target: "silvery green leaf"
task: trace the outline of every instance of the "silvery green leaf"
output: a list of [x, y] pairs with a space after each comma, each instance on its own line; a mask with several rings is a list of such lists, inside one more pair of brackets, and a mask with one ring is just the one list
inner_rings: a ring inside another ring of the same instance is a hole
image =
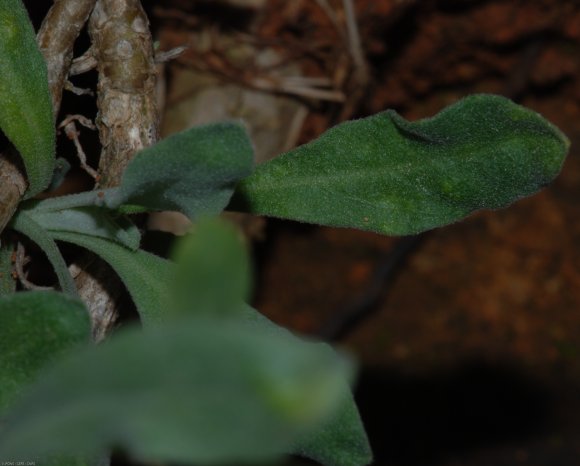
[[0, 428], [0, 457], [17, 457], [25, 454], [30, 458], [51, 454], [88, 454], [114, 445], [121, 447], [137, 460], [205, 464], [231, 462], [256, 462], [277, 457], [288, 451], [295, 440], [324, 422], [342, 400], [342, 382], [350, 377], [351, 368], [347, 361], [319, 345], [305, 343], [289, 335], [270, 335], [237, 320], [189, 318], [149, 328], [128, 330], [113, 337], [105, 344], [79, 352], [56, 367], [36, 384], [5, 417]]
[[80, 207], [68, 209], [51, 211], [39, 211], [31, 210], [27, 212], [41, 227], [50, 232], [67, 232], [83, 234], [113, 241], [133, 250], [139, 247], [141, 237], [138, 229], [127, 217], [105, 209], [94, 207]]
[[244, 127], [239, 123], [227, 122], [192, 128], [183, 132], [172, 135], [156, 144], [141, 151], [133, 158], [124, 172], [120, 187], [104, 197], [109, 208], [124, 207], [126, 211], [144, 211], [167, 210], [180, 211], [193, 220], [201, 216], [209, 216], [219, 214], [228, 203], [238, 181], [251, 173], [253, 166], [253, 148]]

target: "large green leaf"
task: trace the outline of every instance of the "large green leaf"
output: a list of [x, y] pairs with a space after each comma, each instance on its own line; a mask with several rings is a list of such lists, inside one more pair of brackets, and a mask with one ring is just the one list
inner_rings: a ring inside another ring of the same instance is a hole
[[520, 198], [532, 194], [550, 182], [559, 172], [569, 146], [569, 141], [559, 130], [536, 113], [499, 96], [487, 95], [473, 95], [454, 104], [434, 117], [410, 123], [393, 111], [387, 111], [367, 118], [338, 125], [313, 142], [298, 148], [258, 167], [254, 173], [239, 184], [231, 206], [254, 213], [332, 226], [350, 227], [397, 235], [412, 234], [457, 221], [477, 209], [503, 207]]
[[89, 452], [113, 445], [122, 447], [137, 459], [203, 464], [219, 462], [255, 462], [282, 454], [303, 434], [314, 428], [330, 414], [341, 399], [342, 380], [349, 378], [350, 365], [323, 346], [301, 342], [294, 337], [264, 333], [239, 321], [223, 319], [188, 319], [144, 330], [137, 329], [120, 334], [96, 348], [88, 349], [63, 363], [39, 383], [6, 417], [0, 428], [0, 457], [18, 457], [24, 454], [29, 458], [59, 451], [68, 453]]
[[93, 252], [109, 263], [122, 280], [134, 301], [142, 321], [146, 325], [163, 320], [167, 311], [169, 282], [172, 276], [172, 263], [155, 255], [142, 250], [132, 250], [116, 243], [102, 238], [71, 232], [55, 231], [50, 234], [54, 239], [75, 244]]
[[90, 342], [90, 321], [85, 306], [78, 300], [52, 291], [39, 291], [35, 292], [18, 293], [0, 298], [0, 412], [7, 408], [29, 383], [36, 378], [40, 370], [66, 352]]
[[120, 187], [104, 194], [104, 203], [113, 209], [125, 204], [128, 211], [174, 210], [182, 212], [193, 220], [205, 215], [216, 215], [224, 209], [231, 197], [237, 182], [251, 173], [253, 166], [253, 148], [244, 127], [237, 123], [219, 123], [205, 126], [195, 127], [162, 140], [158, 143], [139, 152], [125, 170]]
[[46, 188], [51, 180], [54, 166], [55, 138], [51, 98], [49, 93], [46, 66], [36, 43], [35, 34], [21, 0], [0, 0], [0, 127], [21, 154], [26, 169], [29, 186], [25, 197], [32, 197]]
[[[170, 295], [172, 304], [167, 310], [171, 313], [199, 315], [204, 312], [214, 316], [226, 311], [235, 311], [246, 320], [246, 324], [256, 333], [270, 335], [274, 338], [292, 338], [287, 330], [277, 326], [251, 307], [241, 304], [247, 297], [249, 286], [249, 268], [247, 255], [234, 229], [223, 221], [213, 219], [200, 222], [189, 236], [182, 239], [174, 252], [174, 257], [177, 263]], [[349, 387], [348, 380], [344, 379], [340, 385], [341, 401], [336, 407], [331, 416], [324, 424], [293, 444], [288, 452], [302, 455], [316, 460], [327, 466], [362, 466], [370, 463], [372, 456], [368, 440]], [[326, 346], [325, 350], [331, 352], [332, 348], [321, 344], [321, 349]]]
[[241, 234], [223, 220], [209, 219], [198, 223], [192, 233], [180, 240], [173, 254], [176, 264], [173, 275], [171, 297], [171, 311], [178, 313], [210, 313], [236, 310], [240, 302], [246, 301], [249, 297], [251, 277], [249, 259], [246, 249], [242, 243]]

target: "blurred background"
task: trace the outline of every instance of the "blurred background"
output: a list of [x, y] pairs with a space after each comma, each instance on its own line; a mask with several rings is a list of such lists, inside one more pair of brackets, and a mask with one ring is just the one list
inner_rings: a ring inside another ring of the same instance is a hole
[[[357, 397], [379, 466], [484, 466], [493, 465], [574, 466], [580, 464], [580, 173], [580, 2], [573, 0], [168, 0], [144, 2], [161, 52], [174, 51], [160, 68], [159, 101], [163, 111], [163, 135], [194, 125], [227, 118], [243, 118], [251, 130], [260, 162], [314, 138], [336, 123], [393, 108], [410, 120], [430, 116], [468, 93], [499, 93], [535, 110], [560, 127], [572, 141], [571, 152], [557, 181], [539, 194], [502, 211], [479, 213], [460, 223], [413, 238], [390, 238], [363, 232], [236, 216], [234, 220], [247, 232], [256, 257], [256, 307], [273, 320], [300, 333], [329, 340], [355, 354], [360, 364]], [[187, 227], [179, 216], [164, 215], [151, 219], [151, 229], [180, 232]], [[90, 97], [68, 97], [68, 113], [94, 113]], [[95, 85], [91, 74], [72, 79], [79, 87]], [[48, 1], [38, 11], [38, 22], [49, 5]], [[91, 181], [79, 175], [79, 185]]]

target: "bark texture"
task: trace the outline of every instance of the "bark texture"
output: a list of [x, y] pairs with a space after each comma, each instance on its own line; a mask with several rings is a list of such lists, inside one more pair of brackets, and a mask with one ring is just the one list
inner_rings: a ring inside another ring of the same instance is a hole
[[37, 36], [37, 42], [47, 64], [49, 86], [51, 93], [55, 118], [60, 107], [63, 89], [70, 69], [73, 55], [73, 45], [95, 4], [95, 0], [56, 0], [43, 21]]
[[[99, 112], [96, 122], [102, 146], [97, 187], [111, 187], [119, 184], [124, 170], [136, 152], [156, 142], [158, 137], [158, 112], [156, 104], [155, 83], [156, 78], [153, 46], [147, 17], [138, 0], [98, 0], [89, 22], [89, 32], [91, 36], [93, 54], [96, 59], [99, 76], [97, 101]], [[82, 267], [75, 280], [81, 296], [89, 308], [93, 324], [93, 336], [96, 341], [102, 340], [114, 325], [118, 315], [118, 303], [123, 287], [108, 265], [96, 257], [88, 267]]]
[[99, 73], [98, 92], [98, 102], [99, 114], [96, 122], [99, 128], [101, 142], [103, 147], [99, 165], [99, 187], [109, 187], [118, 185], [125, 167], [136, 152], [155, 143], [158, 136], [158, 113], [156, 104], [155, 83], [156, 73], [151, 35], [148, 20], [138, 0], [99, 0], [90, 21], [90, 32]]
[[8, 149], [5, 154], [0, 154], [0, 233], [3, 231], [6, 225], [10, 220], [15, 212], [19, 203], [27, 188], [27, 184], [23, 170], [20, 169], [16, 159], [18, 156]]

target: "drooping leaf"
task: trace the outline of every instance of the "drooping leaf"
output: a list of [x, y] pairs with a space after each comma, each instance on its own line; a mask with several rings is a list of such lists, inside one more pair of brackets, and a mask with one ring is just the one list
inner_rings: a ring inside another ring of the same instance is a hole
[[55, 131], [53, 121], [51, 97], [49, 92], [46, 65], [36, 43], [34, 31], [21, 0], [1, 0], [0, 8], [0, 127], [22, 156], [29, 184], [25, 197], [29, 198], [44, 190], [51, 181], [55, 160]]
[[[372, 453], [367, 436], [349, 386], [348, 379], [344, 378], [341, 383], [341, 401], [335, 408], [332, 414], [322, 425], [296, 441], [288, 451], [290, 453], [300, 455], [317, 461], [326, 466], [366, 466], [372, 462]], [[288, 330], [278, 326], [250, 306], [244, 305], [241, 309], [241, 314], [246, 320], [248, 325], [260, 333], [265, 333], [274, 336], [285, 336], [289, 334]], [[326, 351], [333, 351], [329, 345], [321, 345], [326, 347]]]
[[534, 193], [551, 181], [559, 172], [569, 146], [569, 141], [559, 130], [536, 113], [499, 96], [489, 95], [473, 95], [455, 103], [432, 118], [409, 123], [392, 110], [363, 119], [342, 124], [329, 130], [318, 139], [259, 166], [255, 172], [238, 185], [232, 207], [254, 213], [332, 226], [350, 227], [396, 235], [412, 234], [457, 221], [478, 209], [493, 209], [506, 206], [518, 199]]
[[127, 217], [99, 207], [92, 206], [50, 211], [33, 209], [26, 211], [31, 218], [44, 229], [50, 232], [62, 231], [82, 234], [106, 239], [120, 244], [133, 250], [139, 247], [141, 237], [138, 229]]
[[256, 462], [285, 453], [296, 439], [322, 422], [334, 409], [341, 396], [341, 381], [349, 378], [350, 366], [320, 345], [303, 343], [294, 338], [263, 334], [239, 321], [191, 319], [151, 328], [145, 332], [133, 330], [118, 335], [99, 347], [88, 349], [63, 363], [39, 383], [6, 417], [0, 428], [0, 457], [13, 457], [26, 453], [28, 458], [58, 451], [73, 453], [90, 451], [112, 445], [120, 446], [139, 460], [206, 464], [220, 462]]
[[78, 295], [74, 281], [68, 270], [66, 263], [56, 244], [47, 230], [43, 228], [37, 223], [24, 211], [20, 211], [12, 219], [9, 225], [13, 228], [26, 236], [38, 245], [46, 255], [56, 274], [62, 291], [72, 296]]
[[144, 325], [149, 325], [162, 320], [168, 305], [168, 291], [169, 281], [172, 275], [172, 263], [155, 255], [142, 250], [132, 250], [106, 239], [71, 232], [55, 231], [50, 234], [54, 239], [75, 244], [93, 252], [110, 264], [126, 286], [136, 306]]
[[180, 241], [173, 254], [174, 259], [177, 264], [173, 273], [171, 297], [172, 301], [171, 311], [178, 313], [212, 313], [236, 310], [240, 302], [248, 300], [251, 280], [249, 257], [239, 234], [234, 227], [222, 220], [210, 219], [197, 223], [194, 231]]
[[5, 410], [22, 391], [24, 387], [31, 383], [45, 366], [72, 349], [88, 344], [90, 340], [90, 321], [85, 307], [79, 300], [59, 293], [47, 291], [17, 293], [0, 298], [0, 411]]
[[218, 214], [224, 209], [230, 199], [237, 182], [251, 173], [253, 166], [253, 148], [246, 132], [241, 124], [233, 123], [220, 123], [205, 126], [195, 127], [162, 140], [158, 143], [139, 152], [130, 163], [124, 173], [120, 187], [105, 194], [105, 202], [111, 209], [124, 205], [127, 211], [142, 211], [169, 210], [180, 211], [193, 220], [201, 216], [209, 216]]

